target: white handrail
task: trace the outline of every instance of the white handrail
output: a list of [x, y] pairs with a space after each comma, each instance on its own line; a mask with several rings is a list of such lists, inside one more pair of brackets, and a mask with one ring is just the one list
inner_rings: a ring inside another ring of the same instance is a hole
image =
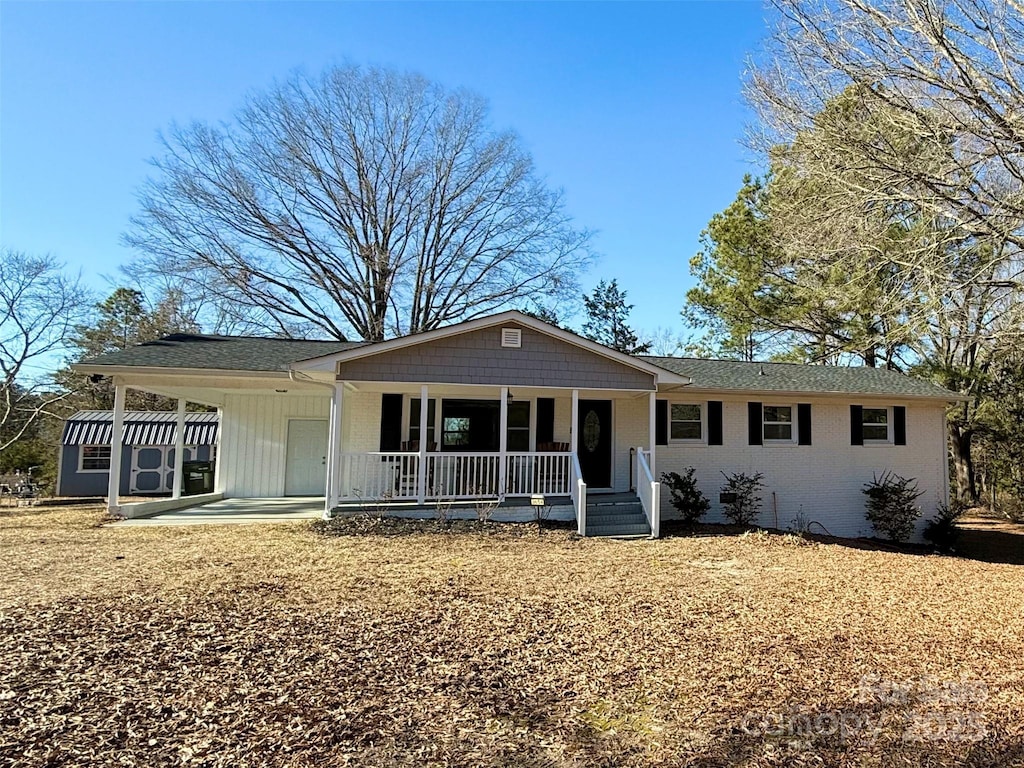
[[578, 533], [581, 537], [586, 535], [587, 519], [587, 495], [586, 484], [582, 477], [582, 473], [577, 453], [573, 452], [571, 456], [570, 490], [578, 525]]
[[658, 538], [660, 534], [660, 483], [655, 481], [649, 465], [649, 453], [639, 446], [636, 450], [637, 478], [637, 493], [650, 528], [652, 538]]

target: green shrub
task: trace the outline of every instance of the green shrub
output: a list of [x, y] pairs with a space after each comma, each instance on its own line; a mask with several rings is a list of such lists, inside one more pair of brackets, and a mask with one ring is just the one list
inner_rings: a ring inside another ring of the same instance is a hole
[[710, 502], [697, 485], [694, 475], [695, 469], [689, 466], [682, 475], [675, 472], [668, 472], [661, 475], [661, 482], [668, 487], [671, 493], [671, 503], [680, 513], [684, 522], [689, 523], [697, 523], [711, 507]]
[[927, 523], [922, 536], [931, 543], [941, 552], [947, 553], [953, 550], [960, 533], [956, 525], [957, 520], [966, 512], [966, 507], [963, 502], [955, 500], [949, 504], [940, 504], [935, 515]]
[[886, 471], [881, 477], [875, 476], [871, 482], [866, 484], [862, 492], [867, 496], [866, 509], [866, 518], [872, 525], [876, 533], [892, 541], [905, 541], [913, 532], [916, 520], [920, 517], [921, 511], [916, 501], [923, 493], [918, 487], [915, 478], [904, 478], [894, 473]]
[[724, 504], [723, 513], [727, 518], [735, 524], [749, 526], [753, 524], [760, 512], [762, 499], [760, 493], [762, 486], [763, 473], [748, 475], [742, 472], [730, 475], [723, 472], [726, 482], [721, 489], [722, 494], [729, 494], [732, 500]]

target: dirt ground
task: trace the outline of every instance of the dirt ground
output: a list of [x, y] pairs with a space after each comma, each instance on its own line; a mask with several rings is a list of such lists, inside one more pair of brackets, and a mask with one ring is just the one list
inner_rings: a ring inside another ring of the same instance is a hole
[[569, 531], [514, 525], [437, 532], [425, 524], [403, 535], [369, 525], [320, 536], [307, 525], [98, 528], [99, 508], [3, 509], [0, 519], [0, 764], [16, 766], [727, 766], [1024, 765], [1024, 566], [959, 558], [877, 551], [769, 534], [672, 536], [656, 541], [581, 540]]

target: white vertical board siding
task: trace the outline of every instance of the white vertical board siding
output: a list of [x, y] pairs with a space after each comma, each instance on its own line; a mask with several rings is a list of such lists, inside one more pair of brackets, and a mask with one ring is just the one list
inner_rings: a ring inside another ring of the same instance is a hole
[[[850, 402], [881, 407], [884, 403], [853, 399], [837, 402], [763, 397], [764, 403], [793, 404], [809, 401], [812, 405], [812, 446], [785, 444], [748, 445], [747, 400], [723, 401], [723, 445], [671, 444], [657, 447], [658, 472], [679, 471], [692, 465], [699, 487], [712, 503], [704, 522], [725, 522], [718, 496], [725, 479], [721, 473], [763, 473], [762, 510], [757, 524], [766, 527], [776, 527], [776, 506], [778, 528], [792, 528], [798, 515], [823, 525], [831, 534], [847, 537], [875, 535], [864, 516], [865, 505], [864, 484], [887, 470], [916, 480], [923, 493], [918, 502], [923, 511], [914, 539], [920, 541], [920, 534], [938, 504], [948, 498], [944, 405], [940, 404], [906, 404], [907, 445], [850, 445]], [[662, 492], [662, 519], [678, 518], [667, 487]], [[705, 402], [702, 398], [687, 398], [685, 402]]]
[[329, 419], [330, 397], [325, 388], [324, 396], [264, 395], [229, 395], [225, 398], [221, 426], [221, 447], [218, 454], [221, 469], [225, 496], [238, 498], [281, 497], [284, 493], [288, 420], [292, 418], [311, 419]]

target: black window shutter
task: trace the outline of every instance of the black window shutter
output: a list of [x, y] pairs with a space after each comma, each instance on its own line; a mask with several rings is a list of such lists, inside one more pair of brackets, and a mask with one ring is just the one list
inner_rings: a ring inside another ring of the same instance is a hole
[[798, 404], [797, 409], [798, 433], [798, 445], [812, 445], [812, 427], [811, 404]]
[[385, 394], [382, 397], [380, 425], [380, 451], [399, 451], [401, 447], [402, 423], [402, 394]]
[[864, 445], [863, 434], [863, 420], [862, 411], [863, 409], [861, 405], [850, 405], [851, 445]]
[[748, 439], [749, 445], [763, 445], [763, 414], [761, 402], [748, 402]]
[[656, 419], [655, 430], [655, 441], [656, 445], [668, 445], [668, 408], [669, 404], [667, 400], [656, 400], [655, 419]]
[[894, 406], [893, 410], [894, 426], [893, 424], [894, 445], [903, 446], [907, 444], [906, 439], [906, 408], [902, 406]]
[[707, 405], [708, 411], [708, 445], [723, 445], [723, 403], [720, 401], [709, 401]]
[[554, 442], [554, 406], [555, 402], [553, 398], [537, 398], [537, 427], [536, 440], [537, 444]]

